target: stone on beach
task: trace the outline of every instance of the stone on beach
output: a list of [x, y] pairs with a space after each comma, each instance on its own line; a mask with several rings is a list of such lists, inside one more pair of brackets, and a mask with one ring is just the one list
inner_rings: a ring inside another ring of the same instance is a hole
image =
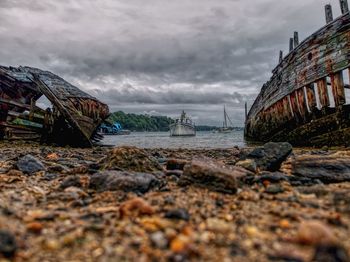
[[164, 233], [160, 231], [156, 231], [158, 232], [153, 233], [150, 235], [150, 239], [151, 241], [154, 246], [160, 249], [165, 249], [168, 245], [168, 241]]
[[154, 176], [154, 175], [146, 173], [131, 173], [127, 172], [110, 170], [111, 171], [105, 171], [94, 174], [90, 179], [89, 187], [98, 191], [116, 191], [120, 190], [126, 192], [146, 193], [150, 190], [158, 188], [164, 183]]
[[183, 170], [185, 165], [189, 163], [189, 161], [181, 159], [170, 159], [167, 161], [166, 168], [168, 170]]
[[185, 165], [183, 174], [180, 178], [178, 182], [179, 186], [196, 185], [203, 186], [211, 190], [219, 192], [228, 193], [235, 193], [240, 186], [242, 180], [248, 175], [254, 174], [243, 168], [235, 166], [230, 168], [231, 169], [221, 167], [218, 163], [211, 161], [206, 161], [192, 160], [189, 164]]
[[257, 166], [255, 160], [251, 159], [245, 159], [247, 160], [243, 160], [236, 163], [236, 166], [239, 166], [244, 168], [253, 172], [256, 172], [257, 170]]
[[262, 147], [255, 148], [253, 151], [248, 154], [247, 159], [254, 159], [256, 163], [258, 168], [261, 170], [273, 171], [277, 171], [280, 167], [282, 162], [286, 160], [286, 159], [292, 152], [292, 146], [288, 143], [285, 142], [281, 143], [268, 142]]
[[182, 220], [189, 221], [190, 217], [190, 216], [187, 210], [183, 208], [178, 208], [180, 209], [175, 209], [167, 211], [164, 217], [170, 219], [177, 219]]
[[303, 156], [297, 156], [292, 163], [292, 171], [293, 175], [297, 176], [306, 177], [312, 179], [318, 179], [325, 183], [335, 183], [339, 182], [350, 181], [350, 156], [328, 155], [305, 155]]
[[119, 208], [121, 218], [130, 217], [137, 217], [145, 215], [150, 215], [154, 214], [154, 210], [144, 199], [140, 198], [134, 198], [132, 199], [127, 201], [121, 204], [120, 209]]
[[297, 240], [300, 244], [312, 246], [315, 248], [314, 256], [312, 261], [334, 261], [345, 262], [350, 260], [350, 258], [346, 250], [341, 244], [331, 229], [325, 224], [319, 221], [315, 220], [316, 221], [306, 221], [301, 223], [298, 230]]
[[14, 256], [17, 249], [17, 244], [15, 238], [12, 233], [9, 232], [5, 230], [0, 230], [0, 255], [1, 255], [6, 258], [10, 258]]
[[128, 146], [123, 147], [117, 147], [109, 151], [104, 159], [102, 159], [100, 163], [104, 171], [106, 169], [123, 170], [141, 172], [152, 172], [162, 170], [158, 162], [155, 158], [151, 156], [145, 151], [141, 149], [134, 147]]
[[298, 230], [297, 241], [298, 243], [306, 245], [335, 245], [337, 244], [337, 240], [331, 229], [326, 225], [323, 223], [319, 221], [315, 220], [316, 221], [305, 221], [301, 223]]
[[36, 172], [45, 170], [45, 167], [43, 163], [35, 157], [29, 154], [28, 154], [18, 160], [16, 164], [19, 170], [26, 174], [31, 174], [36, 173]]
[[77, 176], [70, 176], [63, 180], [64, 181], [60, 184], [59, 188], [63, 190], [69, 187], [81, 187], [82, 185], [79, 177]]

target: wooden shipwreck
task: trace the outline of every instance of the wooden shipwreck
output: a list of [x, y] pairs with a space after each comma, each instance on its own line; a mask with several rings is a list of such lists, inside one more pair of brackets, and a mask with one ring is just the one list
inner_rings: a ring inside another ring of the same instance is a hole
[[[98, 127], [109, 114], [108, 106], [100, 101], [67, 82], [63, 79], [53, 73], [29, 67], [6, 67], [0, 66], [0, 139], [16, 139], [39, 140], [44, 143], [53, 143], [61, 145], [84, 146], [90, 146], [95, 142], [102, 138], [96, 131]], [[51, 106], [45, 109], [41, 108], [37, 104], [38, 99], [44, 95], [51, 102]]]
[[340, 0], [342, 15], [333, 21], [332, 6], [327, 4], [325, 10], [327, 24], [299, 44], [298, 32], [294, 32], [294, 37], [290, 39], [290, 52], [285, 58], [280, 51], [280, 60], [270, 80], [264, 84], [259, 94], [246, 117], [245, 130], [245, 138], [249, 141], [265, 142], [270, 141], [288, 141], [294, 145], [301, 146], [350, 145], [350, 97], [346, 99], [346, 94], [350, 89], [349, 83], [350, 53], [350, 16], [347, 0]]

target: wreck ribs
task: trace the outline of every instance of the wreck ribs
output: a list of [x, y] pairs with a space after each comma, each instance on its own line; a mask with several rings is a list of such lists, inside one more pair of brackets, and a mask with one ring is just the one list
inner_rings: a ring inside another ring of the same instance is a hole
[[[93, 142], [97, 141], [101, 138], [96, 131], [99, 126], [107, 117], [109, 113], [108, 106], [100, 101], [67, 82], [53, 73], [29, 67], [19, 67], [17, 68], [0, 66], [0, 139], [37, 139], [44, 143], [53, 143], [61, 145], [86, 146], [91, 146]], [[35, 104], [41, 96], [44, 96], [51, 102], [53, 109], [42, 109]]]
[[334, 21], [330, 6], [326, 5], [326, 25], [299, 44], [297, 31], [294, 35], [294, 41], [291, 41], [291, 50], [285, 58], [280, 52], [280, 62], [273, 72], [271, 79], [264, 85], [246, 117], [245, 130], [245, 138], [250, 141], [266, 142], [271, 141], [286, 141], [298, 146], [350, 145], [350, 101], [346, 100], [345, 89], [349, 89], [350, 47], [350, 16], [347, 0], [340, 0], [342, 15]]

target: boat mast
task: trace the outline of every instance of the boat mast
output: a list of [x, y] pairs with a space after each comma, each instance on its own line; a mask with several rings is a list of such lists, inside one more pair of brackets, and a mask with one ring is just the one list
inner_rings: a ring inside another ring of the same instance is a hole
[[227, 116], [225, 106], [224, 107], [224, 128], [227, 128]]

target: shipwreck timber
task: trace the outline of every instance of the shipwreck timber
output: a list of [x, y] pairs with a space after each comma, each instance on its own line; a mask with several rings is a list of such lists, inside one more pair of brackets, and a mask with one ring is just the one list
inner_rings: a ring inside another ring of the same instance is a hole
[[325, 11], [327, 24], [312, 35], [299, 44], [298, 32], [294, 32], [294, 37], [290, 39], [290, 52], [285, 58], [281, 52], [278, 66], [273, 70], [271, 79], [263, 85], [262, 89], [251, 108], [247, 116], [245, 126], [245, 138], [249, 141], [288, 141], [294, 145], [306, 146], [341, 145], [350, 146], [350, 101], [346, 97], [346, 93], [350, 88], [349, 81], [350, 71], [350, 15], [347, 0], [340, 0], [342, 15], [333, 21], [332, 6], [326, 4]]
[[[0, 139], [37, 139], [45, 143], [54, 143], [62, 145], [68, 144], [75, 146], [91, 146], [93, 142], [97, 141], [102, 138], [98, 135], [96, 131], [98, 127], [109, 114], [108, 106], [100, 101], [67, 82], [53, 73], [29, 67], [19, 67], [17, 68], [0, 66]], [[42, 109], [35, 104], [41, 96], [45, 96], [52, 104], [52, 108]]]

